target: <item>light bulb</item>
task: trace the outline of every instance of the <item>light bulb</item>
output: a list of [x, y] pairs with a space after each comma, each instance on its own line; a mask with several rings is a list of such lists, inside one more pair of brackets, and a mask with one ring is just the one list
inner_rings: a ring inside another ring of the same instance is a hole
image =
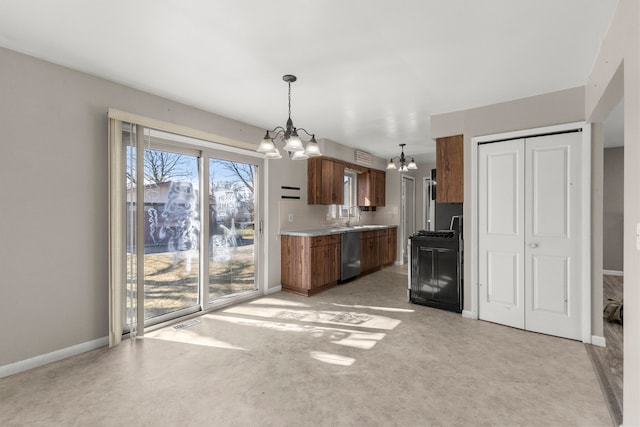
[[286, 141], [286, 144], [283, 149], [291, 153], [291, 152], [304, 151], [304, 148], [295, 128], [294, 129], [292, 133]]
[[270, 159], [281, 159], [282, 157], [282, 156], [277, 148], [274, 146], [273, 150], [265, 154], [265, 158]]
[[259, 146], [256, 151], [259, 152], [264, 153], [268, 153], [274, 150], [275, 146], [269, 135], [269, 132], [267, 131], [263, 140], [260, 142]]
[[291, 160], [300, 160], [307, 159], [310, 157], [304, 152], [306, 151], [302, 150], [300, 151], [295, 151], [291, 157]]

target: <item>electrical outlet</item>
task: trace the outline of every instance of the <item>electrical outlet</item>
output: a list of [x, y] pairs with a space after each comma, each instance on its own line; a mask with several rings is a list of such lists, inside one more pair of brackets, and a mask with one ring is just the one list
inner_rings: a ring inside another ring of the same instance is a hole
[[288, 216], [288, 222], [292, 222], [294, 221], [294, 217], [292, 213], [289, 213]]

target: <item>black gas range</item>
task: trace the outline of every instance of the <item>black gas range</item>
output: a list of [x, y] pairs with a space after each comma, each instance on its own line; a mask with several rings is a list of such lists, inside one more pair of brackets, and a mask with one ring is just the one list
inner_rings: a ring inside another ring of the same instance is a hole
[[463, 308], [463, 282], [462, 278], [463, 260], [461, 227], [456, 227], [459, 229], [436, 231], [421, 230], [410, 237], [409, 242], [410, 266], [408, 290], [408, 300], [414, 303], [460, 313]]

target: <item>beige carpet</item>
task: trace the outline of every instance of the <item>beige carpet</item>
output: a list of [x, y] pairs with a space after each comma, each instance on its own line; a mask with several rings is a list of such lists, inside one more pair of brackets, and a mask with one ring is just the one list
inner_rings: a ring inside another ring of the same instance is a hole
[[0, 380], [0, 425], [108, 425], [303, 426], [308, 425], [329, 426], [520, 425], [562, 426], [611, 425], [611, 421], [589, 360], [581, 343], [518, 330], [485, 322], [463, 319], [460, 315], [406, 303], [406, 274], [403, 268], [392, 267], [310, 298], [280, 293], [200, 317], [201, 323], [177, 330], [167, 327], [110, 350], [101, 349]]

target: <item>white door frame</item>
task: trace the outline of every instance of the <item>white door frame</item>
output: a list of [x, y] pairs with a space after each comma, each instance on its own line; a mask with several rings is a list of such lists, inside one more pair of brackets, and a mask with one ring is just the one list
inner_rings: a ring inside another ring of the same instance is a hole
[[470, 172], [471, 180], [474, 184], [471, 191], [471, 208], [470, 229], [473, 235], [469, 236], [473, 241], [470, 260], [464, 262], [469, 264], [471, 275], [471, 313], [464, 313], [466, 317], [478, 319], [478, 297], [479, 255], [478, 244], [479, 240], [478, 217], [478, 144], [507, 139], [524, 138], [549, 133], [553, 133], [578, 129], [582, 129], [582, 138], [581, 173], [582, 187], [580, 207], [582, 215], [581, 228], [581, 259], [580, 276], [578, 280], [581, 285], [581, 320], [582, 342], [591, 344], [592, 340], [591, 329], [591, 314], [592, 310], [591, 291], [592, 285], [591, 272], [591, 126], [584, 122], [575, 122], [566, 124], [474, 137], [471, 141], [471, 163]]
[[430, 176], [423, 176], [423, 195], [422, 218], [422, 230], [431, 230], [428, 226], [428, 217], [427, 212], [431, 213], [428, 207], [431, 201], [431, 190], [430, 192], [432, 180]]
[[416, 208], [415, 203], [416, 199], [415, 188], [415, 179], [413, 176], [402, 174], [401, 177], [401, 199], [402, 213], [401, 217], [402, 232], [401, 237], [403, 241], [402, 246], [401, 262], [404, 263], [405, 252], [407, 252], [407, 243], [405, 226], [407, 213], [406, 208], [405, 191], [406, 193], [405, 179], [413, 181], [413, 191], [411, 195], [413, 202], [413, 216], [414, 230], [415, 228], [415, 216]]

